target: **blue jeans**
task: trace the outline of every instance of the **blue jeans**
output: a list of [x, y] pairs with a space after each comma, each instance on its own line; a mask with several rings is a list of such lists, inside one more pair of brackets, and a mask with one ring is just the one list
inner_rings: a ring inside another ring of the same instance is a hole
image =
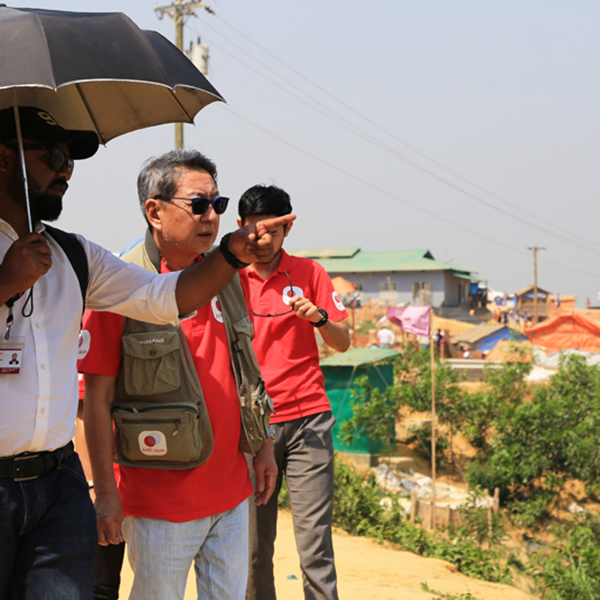
[[97, 542], [96, 519], [95, 511], [90, 499], [88, 487], [78, 456], [74, 454], [65, 463], [46, 474], [30, 481], [16, 482], [9, 478], [0, 478], [0, 598], [9, 600], [91, 600], [93, 593], [93, 565]]
[[213, 516], [177, 524], [166, 520], [140, 517], [126, 517], [123, 524], [123, 532], [128, 548], [128, 557], [134, 573], [134, 579], [130, 600], [183, 600], [190, 566], [195, 563], [198, 598], [202, 600], [244, 600], [247, 579], [248, 561], [248, 500], [233, 509]]

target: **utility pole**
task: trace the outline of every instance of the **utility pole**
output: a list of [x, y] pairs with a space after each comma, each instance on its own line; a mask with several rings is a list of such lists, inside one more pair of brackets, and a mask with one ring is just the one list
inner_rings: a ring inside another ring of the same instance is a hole
[[533, 246], [528, 248], [529, 250], [533, 251], [534, 265], [534, 325], [537, 325], [538, 321], [538, 312], [537, 303], [538, 297], [537, 260], [537, 254], [538, 250], [546, 250], [542, 247]]
[[[195, 2], [187, 0], [174, 0], [169, 6], [158, 6], [154, 9], [159, 19], [163, 18], [165, 14], [173, 20], [175, 25], [175, 44], [179, 50], [183, 52], [183, 29], [185, 21], [189, 16], [196, 16], [194, 11], [199, 8], [203, 8], [210, 14], [215, 14], [213, 9], [203, 1]], [[183, 123], [175, 123], [175, 145], [176, 149], [183, 149]]]

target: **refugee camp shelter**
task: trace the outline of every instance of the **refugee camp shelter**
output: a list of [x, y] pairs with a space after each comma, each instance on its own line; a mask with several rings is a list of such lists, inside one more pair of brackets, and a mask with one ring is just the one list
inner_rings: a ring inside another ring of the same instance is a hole
[[526, 329], [525, 333], [533, 346], [545, 348], [546, 355], [569, 349], [576, 349], [587, 352], [600, 353], [600, 315], [595, 311], [574, 311], [569, 314], [563, 314], [547, 320], [533, 327]]
[[558, 316], [560, 314], [569, 313], [575, 310], [576, 299], [576, 295], [562, 295], [558, 294], [556, 295], [549, 295], [547, 299], [548, 317]]
[[494, 349], [498, 342], [502, 340], [519, 339], [526, 340], [525, 336], [519, 334], [515, 335], [506, 325], [494, 323], [490, 324], [484, 323], [473, 328], [468, 331], [456, 335], [450, 338], [450, 343], [458, 347], [466, 345], [471, 349], [479, 352], [490, 351]]
[[503, 363], [526, 362], [532, 362], [533, 345], [526, 339], [518, 341], [514, 340], [502, 340], [498, 342], [494, 348], [486, 357], [486, 361]]
[[365, 459], [381, 451], [381, 444], [364, 436], [349, 445], [343, 444], [338, 437], [341, 424], [351, 418], [353, 414], [352, 401], [352, 389], [358, 377], [367, 376], [370, 383], [373, 387], [382, 390], [393, 384], [393, 366], [391, 360], [400, 355], [398, 351], [388, 348], [353, 348], [344, 353], [334, 355], [321, 360], [320, 364], [325, 380], [325, 390], [332, 407], [332, 412], [336, 419], [336, 423], [333, 429], [333, 439], [334, 449], [339, 452], [360, 455], [364, 455]]
[[358, 248], [343, 248], [341, 249], [298, 250], [290, 252], [297, 256], [312, 258], [321, 264], [332, 279], [340, 276], [355, 285], [359, 299], [363, 303], [374, 300], [381, 300], [391, 304], [402, 304], [409, 303], [413, 306], [454, 307], [471, 304], [471, 300], [477, 296], [482, 297], [486, 295], [479, 284], [482, 280], [471, 272], [453, 265], [435, 260], [429, 250], [392, 251], [388, 252], [365, 252]]
[[[516, 300], [516, 308], [521, 316], [526, 315], [531, 318], [533, 318], [535, 310], [534, 304], [534, 286], [530, 285], [514, 293]], [[545, 319], [548, 315], [548, 305], [547, 303], [550, 292], [537, 286], [537, 311], [538, 319]]]

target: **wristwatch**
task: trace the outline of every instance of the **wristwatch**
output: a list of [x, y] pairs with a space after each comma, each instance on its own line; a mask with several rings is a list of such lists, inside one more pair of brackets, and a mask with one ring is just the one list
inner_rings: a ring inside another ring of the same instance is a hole
[[247, 267], [251, 263], [245, 263], [237, 259], [237, 257], [229, 250], [228, 245], [229, 240], [233, 233], [227, 233], [221, 240], [219, 247], [220, 252], [222, 253], [226, 261], [233, 267], [238, 270]]
[[319, 328], [325, 325], [328, 321], [328, 314], [326, 310], [322, 308], [318, 307], [317, 306], [317, 310], [321, 315], [322, 317], [320, 321], [316, 322], [312, 322], [310, 323], [314, 326], [313, 327]]

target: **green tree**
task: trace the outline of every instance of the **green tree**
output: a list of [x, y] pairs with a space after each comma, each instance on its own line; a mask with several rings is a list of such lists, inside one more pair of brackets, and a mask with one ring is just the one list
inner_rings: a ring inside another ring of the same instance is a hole
[[564, 362], [548, 386], [537, 386], [531, 400], [518, 402], [513, 400], [511, 409], [501, 411], [493, 424], [496, 431], [491, 441], [489, 455], [479, 455], [468, 468], [469, 483], [491, 489], [500, 487], [503, 500], [510, 502], [517, 522], [526, 525], [531, 525], [551, 510], [566, 482], [571, 479], [580, 479], [590, 492], [597, 492], [600, 482], [600, 446], [597, 441], [600, 430], [600, 372], [597, 367], [587, 365], [581, 357], [572, 356]]
[[[392, 451], [397, 442], [395, 434], [395, 425], [399, 411], [404, 406], [420, 412], [429, 412], [431, 408], [431, 381], [432, 373], [429, 350], [422, 349], [416, 352], [406, 352], [394, 361], [394, 384], [382, 391], [372, 387], [366, 377], [358, 378], [352, 392], [353, 417], [340, 425], [340, 438], [345, 444], [349, 444], [358, 437], [366, 435], [371, 439], [383, 442], [385, 452]], [[457, 384], [460, 378], [456, 371], [438, 360], [435, 365], [435, 379], [436, 401], [438, 421], [449, 426], [452, 431], [457, 421], [464, 417], [463, 392]], [[416, 448], [429, 457], [430, 453], [430, 433], [420, 433], [423, 438], [416, 436], [413, 441]], [[440, 452], [449, 445], [440, 438]]]

